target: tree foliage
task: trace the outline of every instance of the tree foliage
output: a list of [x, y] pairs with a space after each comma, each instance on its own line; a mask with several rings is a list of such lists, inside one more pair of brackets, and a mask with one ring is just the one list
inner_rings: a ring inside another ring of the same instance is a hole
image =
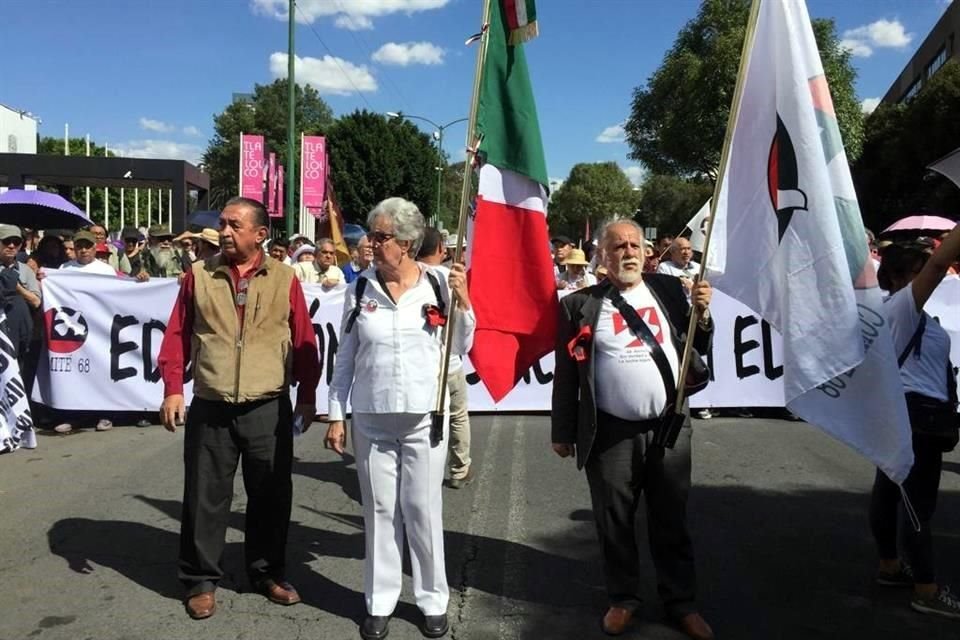
[[367, 213], [382, 199], [394, 196], [403, 197], [415, 203], [426, 217], [430, 217], [436, 208], [436, 151], [429, 137], [407, 120], [389, 119], [382, 115], [364, 110], [358, 110], [339, 119], [328, 133], [328, 145], [333, 182], [345, 219], [364, 223]]
[[633, 189], [633, 185], [614, 161], [598, 163], [579, 163], [574, 166], [565, 182], [553, 193], [549, 206], [549, 222], [552, 233], [564, 232], [573, 235], [580, 235], [588, 218], [594, 229], [607, 220], [618, 217], [630, 217], [636, 208], [637, 196]]
[[[233, 102], [220, 113], [214, 116], [214, 134], [203, 156], [203, 161], [211, 178], [210, 207], [219, 209], [230, 197], [237, 195], [239, 162], [240, 157], [239, 140], [241, 133], [250, 133], [264, 136], [267, 147], [276, 153], [279, 163], [286, 165], [288, 116], [288, 84], [286, 79], [279, 79], [268, 85], [255, 85], [252, 102]], [[299, 162], [301, 132], [307, 135], [324, 135], [334, 122], [332, 111], [313, 87], [297, 85], [295, 89], [295, 113], [297, 133], [296, 137], [295, 162]], [[284, 166], [287, 174], [299, 175], [296, 167]], [[299, 201], [299, 180], [295, 180], [295, 199]]]
[[[749, 0], [704, 0], [697, 16], [682, 29], [661, 64], [644, 86], [634, 89], [631, 113], [625, 127], [631, 158], [643, 162], [653, 173], [683, 176], [713, 176], [718, 167], [749, 14]], [[859, 155], [862, 139], [862, 117], [853, 86], [856, 74], [850, 62], [850, 54], [839, 47], [833, 20], [815, 19], [813, 26], [848, 157], [852, 161]]]
[[923, 211], [957, 217], [960, 212], [960, 189], [946, 178], [937, 173], [927, 171], [927, 166], [960, 146], [960, 120], [956, 115], [960, 110], [960, 62], [950, 61], [931, 77], [918, 94], [907, 104], [881, 104], [866, 120], [866, 135], [863, 152], [853, 167], [853, 176], [862, 213], [868, 226], [879, 231], [903, 216]]
[[635, 220], [645, 228], [655, 227], [658, 235], [670, 234], [678, 235], [690, 219], [712, 195], [713, 187], [708, 181], [696, 179], [684, 179], [674, 175], [649, 175], [642, 185]]

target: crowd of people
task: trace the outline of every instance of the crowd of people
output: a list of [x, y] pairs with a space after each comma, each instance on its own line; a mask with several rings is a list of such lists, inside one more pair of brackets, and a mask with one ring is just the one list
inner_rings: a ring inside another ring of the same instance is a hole
[[[370, 231], [349, 245], [350, 260], [338, 265], [337, 245], [328, 237], [313, 241], [303, 235], [269, 240], [269, 219], [261, 203], [238, 197], [226, 203], [217, 229], [202, 229], [175, 236], [166, 227], [123, 228], [116, 247], [103, 226], [35, 238], [16, 227], [0, 224], [0, 282], [9, 333], [26, 372], [42, 345], [38, 321], [44, 279], [52, 269], [76, 270], [145, 282], [158, 277], [179, 279], [180, 288], [161, 346], [159, 365], [164, 387], [161, 422], [169, 432], [184, 426], [184, 494], [178, 569], [189, 617], [205, 620], [217, 612], [216, 590], [224, 572], [221, 559], [235, 471], [242, 461], [247, 495], [246, 570], [252, 586], [272, 602], [289, 607], [302, 599], [286, 575], [285, 558], [292, 499], [292, 436], [313, 423], [321, 364], [301, 285], [345, 288], [339, 347], [329, 391], [325, 446], [342, 455], [351, 441], [361, 491], [366, 543], [364, 593], [367, 613], [358, 630], [365, 640], [383, 640], [402, 591], [404, 549], [408, 548], [421, 633], [434, 639], [448, 633], [449, 588], [445, 573], [441, 486], [459, 489], [471, 483], [470, 430], [462, 358], [470, 349], [476, 324], [463, 265], [453, 261], [441, 231], [428, 227], [416, 205], [399, 197], [382, 201], [367, 216]], [[714, 329], [709, 307], [713, 290], [700, 273], [689, 238], [667, 236], [651, 241], [633, 220], [614, 220], [583, 248], [562, 235], [552, 238], [556, 285], [560, 298], [551, 416], [553, 452], [576, 460], [589, 485], [609, 606], [600, 621], [606, 635], [622, 635], [634, 619], [642, 590], [636, 515], [643, 504], [659, 594], [668, 617], [688, 638], [710, 640], [715, 635], [697, 605], [693, 543], [687, 527], [686, 506], [691, 483], [691, 420], [687, 405], [675, 446], [666, 449], [659, 440], [688, 326], [695, 326], [694, 346], [701, 354], [710, 349]], [[960, 258], [960, 227], [936, 239], [881, 244], [869, 232], [866, 239], [879, 271], [910, 414], [916, 462], [902, 489], [877, 471], [869, 516], [879, 555], [877, 584], [911, 588], [910, 606], [920, 612], [960, 619], [960, 600], [935, 577], [931, 532], [943, 455], [957, 443], [946, 442], [929, 417], [955, 412], [957, 396], [949, 360], [949, 336], [921, 310], [928, 297]], [[455, 315], [444, 409], [436, 414], [445, 325]], [[187, 414], [183, 389], [188, 362], [193, 364], [194, 398]], [[662, 318], [656, 337], [640, 316]], [[906, 494], [914, 518], [902, 517]], [[64, 421], [55, 430], [68, 433], [74, 426]], [[110, 421], [101, 418], [95, 429], [110, 429]]]

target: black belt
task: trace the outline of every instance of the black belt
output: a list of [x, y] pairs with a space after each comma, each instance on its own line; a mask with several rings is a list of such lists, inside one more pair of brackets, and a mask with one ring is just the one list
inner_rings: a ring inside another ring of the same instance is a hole
[[652, 419], [636, 421], [623, 419], [598, 409], [597, 412], [597, 423], [598, 427], [607, 429], [620, 430], [636, 433], [644, 433], [656, 429], [658, 425], [662, 422], [662, 418], [657, 417]]

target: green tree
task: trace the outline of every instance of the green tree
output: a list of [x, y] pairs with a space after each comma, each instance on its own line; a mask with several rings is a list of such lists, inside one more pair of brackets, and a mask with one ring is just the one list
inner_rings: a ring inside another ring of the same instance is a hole
[[[237, 195], [239, 160], [239, 139], [241, 133], [264, 135], [267, 147], [277, 154], [278, 162], [286, 166], [287, 140], [287, 124], [288, 84], [286, 79], [279, 79], [268, 85], [255, 85], [251, 102], [233, 102], [220, 113], [214, 116], [214, 134], [202, 158], [211, 181], [210, 206], [215, 209], [219, 208], [231, 197]], [[295, 91], [295, 113], [297, 130], [295, 156], [299, 162], [301, 132], [307, 135], [324, 135], [334, 122], [332, 110], [313, 87], [297, 85]], [[299, 203], [299, 180], [295, 180], [295, 200]], [[297, 167], [285, 167], [285, 172], [297, 175]]]
[[867, 225], [877, 232], [903, 216], [922, 211], [956, 216], [960, 208], [960, 188], [941, 175], [927, 170], [927, 166], [960, 146], [960, 121], [956, 117], [960, 104], [960, 62], [950, 61], [928, 80], [920, 92], [907, 104], [881, 104], [866, 120], [866, 136], [863, 152], [853, 167], [853, 176], [862, 212]]
[[[659, 67], [643, 86], [634, 90], [630, 116], [625, 127], [631, 158], [643, 162], [653, 173], [683, 176], [714, 176], [718, 167], [749, 14], [749, 0], [704, 0], [697, 16], [682, 29]], [[858, 157], [862, 143], [862, 117], [853, 86], [856, 74], [850, 62], [850, 54], [839, 47], [833, 20], [814, 19], [813, 26], [848, 157], [852, 161]]]
[[655, 227], [660, 235], [669, 234], [678, 235], [690, 219], [712, 195], [713, 187], [708, 181], [699, 179], [686, 179], [675, 176], [662, 174], [648, 176], [641, 187], [639, 201], [635, 220], [644, 227]]
[[329, 132], [328, 141], [332, 179], [342, 211], [347, 221], [365, 223], [367, 213], [379, 202], [388, 197], [399, 196], [416, 203], [425, 217], [430, 217], [436, 207], [436, 151], [429, 137], [407, 120], [389, 119], [385, 116], [365, 110], [358, 110], [339, 119]]
[[[455, 234], [459, 218], [459, 211], [461, 199], [465, 165], [464, 160], [446, 166], [443, 177], [443, 184], [442, 203], [439, 217], [445, 228]], [[473, 170], [468, 203], [472, 203], [477, 192], [478, 178], [478, 172]]]
[[589, 219], [593, 229], [611, 218], [631, 216], [636, 208], [637, 194], [633, 189], [633, 185], [614, 161], [599, 163], [579, 163], [572, 168], [567, 179], [553, 194], [548, 209], [551, 233], [565, 232], [571, 235], [580, 235], [585, 227], [585, 223]]

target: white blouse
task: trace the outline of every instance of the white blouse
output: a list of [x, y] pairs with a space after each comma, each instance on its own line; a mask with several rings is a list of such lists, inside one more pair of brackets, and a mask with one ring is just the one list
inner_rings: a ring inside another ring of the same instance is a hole
[[428, 269], [437, 277], [447, 313], [457, 313], [451, 347], [452, 354], [464, 355], [471, 349], [476, 322], [473, 311], [454, 310], [446, 274], [419, 263], [421, 274], [416, 285], [405, 292], [395, 304], [380, 285], [373, 267], [360, 274], [368, 280], [360, 304], [360, 311], [350, 332], [345, 332], [356, 305], [356, 280], [349, 285], [345, 295], [344, 310], [336, 362], [329, 390], [329, 420], [344, 420], [348, 398], [355, 413], [402, 413], [425, 414], [435, 409], [442, 346], [440, 329], [429, 326], [424, 311], [425, 305], [437, 305], [436, 295], [426, 274]]

